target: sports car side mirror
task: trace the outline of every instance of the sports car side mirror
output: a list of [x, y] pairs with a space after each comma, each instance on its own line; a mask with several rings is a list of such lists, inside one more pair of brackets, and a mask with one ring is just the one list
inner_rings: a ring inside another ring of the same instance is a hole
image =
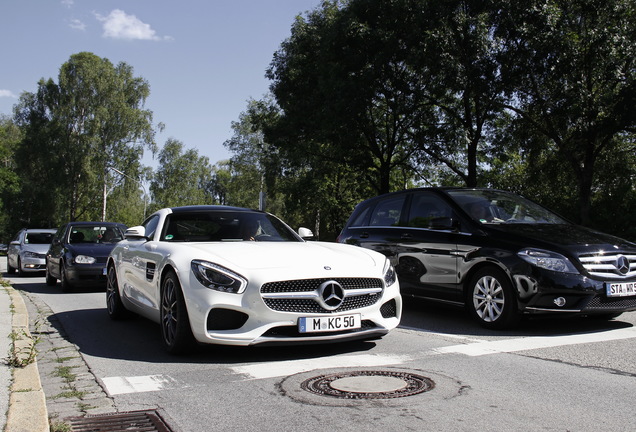
[[146, 238], [145, 233], [145, 227], [141, 226], [135, 226], [127, 229], [125, 233], [125, 237], [128, 239], [129, 238]]
[[314, 239], [314, 235], [312, 231], [309, 229], [304, 227], [300, 227], [298, 230], [298, 234], [301, 235], [299, 236], [305, 240], [312, 240]]

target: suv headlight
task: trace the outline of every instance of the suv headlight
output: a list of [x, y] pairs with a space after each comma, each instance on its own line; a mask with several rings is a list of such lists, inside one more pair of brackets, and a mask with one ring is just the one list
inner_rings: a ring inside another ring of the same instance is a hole
[[206, 287], [218, 291], [230, 293], [242, 293], [247, 285], [247, 280], [241, 276], [226, 268], [210, 262], [198, 260], [191, 261], [191, 268], [194, 275], [199, 282]]
[[77, 264], [92, 264], [96, 262], [96, 258], [94, 257], [83, 255], [79, 255], [74, 258], [74, 262]]
[[541, 268], [557, 272], [570, 273], [580, 273], [565, 256], [557, 253], [545, 250], [529, 248], [519, 251], [517, 255], [524, 260], [533, 265]]
[[383, 276], [386, 286], [387, 287], [388, 287], [395, 283], [397, 279], [397, 276], [394, 268], [391, 264], [388, 258], [385, 262], [385, 265], [383, 271]]

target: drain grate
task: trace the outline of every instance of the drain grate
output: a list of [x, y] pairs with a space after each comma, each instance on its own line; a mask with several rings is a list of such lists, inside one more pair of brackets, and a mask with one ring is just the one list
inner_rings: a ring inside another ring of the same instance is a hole
[[71, 431], [76, 432], [117, 432], [121, 431], [132, 432], [173, 432], [154, 409], [153, 411], [136, 411], [81, 417], [77, 417], [66, 419], [71, 424]]
[[322, 375], [307, 379], [300, 384], [302, 389], [316, 394], [347, 399], [383, 399], [405, 397], [425, 392], [431, 390], [435, 387], [435, 383], [429, 378], [419, 375], [406, 372], [394, 371], [384, 371], [362, 370]]

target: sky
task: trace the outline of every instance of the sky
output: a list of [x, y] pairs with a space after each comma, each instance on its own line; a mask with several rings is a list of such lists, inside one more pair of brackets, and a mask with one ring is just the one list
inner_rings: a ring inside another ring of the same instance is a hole
[[[231, 125], [247, 107], [248, 100], [261, 98], [267, 94], [270, 82], [265, 77], [265, 72], [281, 43], [289, 37], [294, 18], [318, 7], [322, 0], [0, 0], [0, 115], [10, 116], [22, 92], [36, 92], [39, 79], [52, 79], [58, 83], [59, 68], [74, 54], [87, 51], [116, 64], [124, 62], [133, 67], [134, 76], [144, 78], [150, 85], [150, 95], [144, 108], [153, 111], [153, 124], [165, 123], [165, 130], [156, 136], [156, 142], [161, 148], [169, 137], [181, 141], [186, 149], [196, 149], [200, 156], [208, 156], [212, 165], [232, 155], [222, 144], [233, 135]], [[152, 166], [156, 164], [147, 151], [142, 163]]]

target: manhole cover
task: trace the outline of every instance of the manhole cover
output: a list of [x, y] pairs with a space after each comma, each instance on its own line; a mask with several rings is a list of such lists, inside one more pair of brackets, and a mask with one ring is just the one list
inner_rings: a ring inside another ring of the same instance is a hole
[[434, 389], [435, 383], [427, 377], [406, 372], [394, 371], [384, 371], [362, 370], [336, 373], [309, 378], [301, 383], [301, 388], [312, 393], [346, 399], [383, 399], [405, 397], [425, 392]]

